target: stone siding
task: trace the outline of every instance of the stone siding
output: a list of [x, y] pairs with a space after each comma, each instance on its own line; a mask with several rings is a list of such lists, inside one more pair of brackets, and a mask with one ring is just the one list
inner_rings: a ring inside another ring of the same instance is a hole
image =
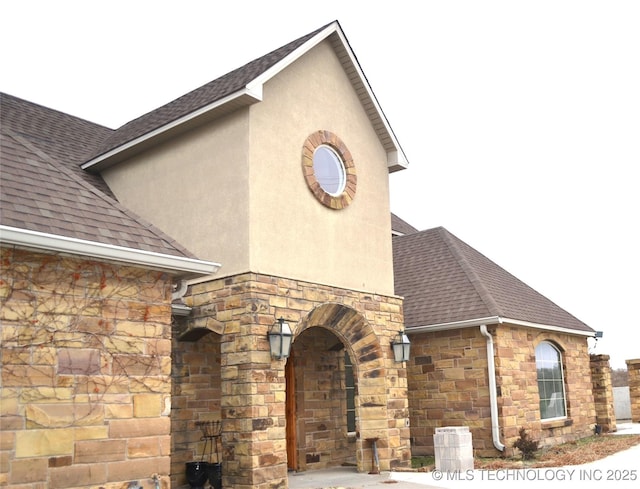
[[596, 423], [601, 429], [601, 433], [615, 432], [617, 429], [617, 422], [615, 413], [613, 391], [611, 370], [609, 362], [610, 357], [607, 355], [591, 355], [591, 367], [593, 391], [596, 414]]
[[[518, 430], [523, 427], [544, 446], [582, 438], [593, 433], [595, 414], [587, 341], [585, 337], [502, 324], [488, 329], [493, 336], [498, 397], [498, 407], [501, 442], [506, 446], [505, 455], [513, 454], [512, 444], [518, 438]], [[472, 433], [475, 456], [495, 456], [501, 453], [493, 446], [491, 422], [486, 350], [486, 338], [475, 327], [438, 332], [429, 332], [411, 335], [412, 357], [408, 366], [412, 448], [414, 454], [433, 454], [433, 435], [436, 427], [451, 426], [469, 426]], [[542, 340], [553, 341], [562, 350], [568, 414], [566, 419], [544, 422], [540, 418], [535, 355], [535, 346]]]
[[454, 330], [410, 335], [411, 345], [411, 358], [407, 367], [408, 371], [409, 401], [411, 425], [412, 450], [414, 454], [434, 455], [434, 436], [436, 428], [448, 426], [468, 426], [472, 433], [474, 450], [478, 454], [495, 454], [492, 448], [489, 392], [487, 371], [486, 342], [476, 327]]
[[155, 488], [154, 474], [158, 477], [163, 488], [168, 487], [170, 438], [170, 360], [171, 280], [157, 272], [3, 248], [0, 289], [2, 332], [2, 389], [0, 401], [0, 421], [2, 433], [0, 447], [0, 486], [23, 489], [102, 487], [106, 489], [119, 489], [135, 481], [136, 487]]
[[631, 419], [634, 424], [640, 422], [640, 359], [626, 360], [629, 379], [629, 387], [631, 406]]
[[[541, 447], [554, 445], [582, 438], [591, 435], [596, 421], [587, 337], [508, 325], [501, 325], [493, 330], [494, 338], [498, 389], [500, 398], [499, 405], [502, 440], [509, 450], [516, 439], [520, 428], [524, 427], [533, 439], [538, 440]], [[539, 402], [535, 356], [535, 348], [541, 341], [549, 341], [558, 347], [562, 354], [567, 413], [567, 418], [551, 421], [540, 420]]]
[[[336, 353], [313, 357], [302, 353], [296, 372], [305, 372], [295, 396], [303, 396], [304, 410], [298, 405], [298, 439], [299, 469], [331, 465], [347, 457], [347, 451], [356, 456], [359, 470], [369, 470], [370, 447], [362, 440], [378, 436], [381, 469], [410, 465], [406, 375], [404, 365], [393, 362], [390, 342], [402, 327], [402, 299], [276, 277], [249, 273], [193, 285], [186, 300], [194, 309], [193, 315], [182, 326], [175, 336], [199, 341], [210, 333], [218, 334], [220, 345], [220, 414], [222, 421], [223, 469], [223, 485], [244, 488], [285, 487], [287, 482], [285, 360], [273, 359], [270, 354], [267, 333], [277, 318], [283, 317], [290, 323], [294, 333], [294, 350], [299, 354], [305, 351], [305, 341], [320, 340], [319, 329], [325, 330], [349, 351], [354, 363], [358, 388], [357, 403], [359, 436], [354, 443], [347, 439], [343, 426], [332, 418], [341, 401], [330, 379], [338, 379], [338, 357]], [[192, 420], [197, 414], [184, 411], [185, 417]], [[325, 369], [325, 373], [318, 373], [313, 369]]]
[[218, 462], [221, 457], [221, 447], [217, 440], [203, 440], [203, 430], [195, 423], [209, 421], [220, 421], [221, 415], [220, 335], [211, 332], [201, 337], [182, 340], [174, 335], [172, 356], [173, 364], [172, 374], [171, 449], [171, 472], [172, 488], [187, 484], [185, 469], [185, 463], [196, 461]]

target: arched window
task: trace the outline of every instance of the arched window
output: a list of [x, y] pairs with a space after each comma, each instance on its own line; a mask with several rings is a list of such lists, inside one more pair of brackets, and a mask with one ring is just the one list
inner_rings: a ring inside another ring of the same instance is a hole
[[561, 353], [556, 346], [549, 342], [543, 341], [536, 347], [535, 351], [537, 375], [538, 386], [540, 401], [540, 414], [542, 420], [564, 417], [566, 416], [566, 407], [564, 381], [562, 365], [562, 357]]

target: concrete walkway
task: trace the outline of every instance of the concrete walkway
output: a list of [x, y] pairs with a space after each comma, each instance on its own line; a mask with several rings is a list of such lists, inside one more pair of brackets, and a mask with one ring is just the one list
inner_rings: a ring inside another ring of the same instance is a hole
[[[640, 444], [632, 448], [592, 463], [575, 466], [543, 469], [519, 469], [475, 470], [462, 473], [416, 472], [386, 472], [376, 475], [357, 472], [354, 467], [345, 467], [297, 473], [291, 473], [289, 477], [289, 489], [365, 488], [376, 489], [426, 489], [430, 488], [453, 489], [468, 489], [497, 488], [512, 489], [516, 487], [553, 489], [567, 486], [572, 487], [605, 489], [615, 485], [616, 489], [636, 488], [640, 486]], [[615, 434], [640, 434], [640, 423], [624, 423], [617, 426], [618, 430]]]

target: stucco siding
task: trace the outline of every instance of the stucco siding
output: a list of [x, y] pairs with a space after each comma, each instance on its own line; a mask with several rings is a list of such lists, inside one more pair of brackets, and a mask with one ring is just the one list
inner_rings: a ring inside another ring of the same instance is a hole
[[248, 128], [248, 110], [240, 110], [158, 145], [152, 149], [104, 171], [103, 177], [120, 202], [160, 228], [201, 258], [222, 263], [221, 273], [230, 274], [246, 271], [249, 266], [249, 227]]
[[[393, 281], [387, 156], [359, 99], [331, 45], [324, 41], [270, 80], [264, 86], [263, 101], [173, 138], [141, 154], [104, 171], [103, 176], [120, 202], [159, 227], [200, 257], [222, 263], [219, 275], [227, 276], [252, 271], [385, 294], [393, 294]], [[330, 131], [342, 139], [353, 156], [357, 178], [355, 197], [345, 209], [337, 210], [322, 205], [309, 190], [302, 171], [302, 149], [306, 139], [317, 130]]]
[[[264, 101], [251, 107], [251, 179], [251, 263], [252, 271], [296, 278], [348, 288], [393, 294], [393, 280], [388, 180], [386, 155], [358, 98], [330, 44], [326, 42], [319, 45], [268, 82], [264, 89]], [[310, 191], [304, 179], [301, 162], [303, 145], [308, 136], [319, 130], [331, 131], [344, 142], [353, 156], [357, 178], [355, 198], [345, 209], [335, 210], [321, 204]]]

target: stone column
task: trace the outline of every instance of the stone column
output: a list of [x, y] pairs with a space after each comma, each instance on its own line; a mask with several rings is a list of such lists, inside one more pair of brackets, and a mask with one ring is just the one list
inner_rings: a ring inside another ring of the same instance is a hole
[[[287, 466], [285, 434], [285, 360], [271, 359], [266, 338], [266, 327], [258, 324], [239, 325], [235, 334], [225, 335], [222, 351], [222, 393], [221, 404], [223, 419], [223, 430], [222, 437], [226, 474], [222, 474], [226, 485], [241, 488], [266, 488], [274, 484], [285, 485], [287, 478]], [[263, 344], [263, 351], [256, 348], [259, 343]], [[255, 331], [264, 331], [264, 334], [254, 334]]]
[[628, 372], [631, 407], [632, 422], [640, 422], [640, 359], [626, 360]]
[[590, 362], [592, 386], [596, 415], [596, 424], [600, 426], [603, 433], [612, 432], [616, 431], [616, 421], [613, 400], [613, 394], [611, 372], [609, 361], [610, 355], [598, 354], [600, 355], [591, 355]]

